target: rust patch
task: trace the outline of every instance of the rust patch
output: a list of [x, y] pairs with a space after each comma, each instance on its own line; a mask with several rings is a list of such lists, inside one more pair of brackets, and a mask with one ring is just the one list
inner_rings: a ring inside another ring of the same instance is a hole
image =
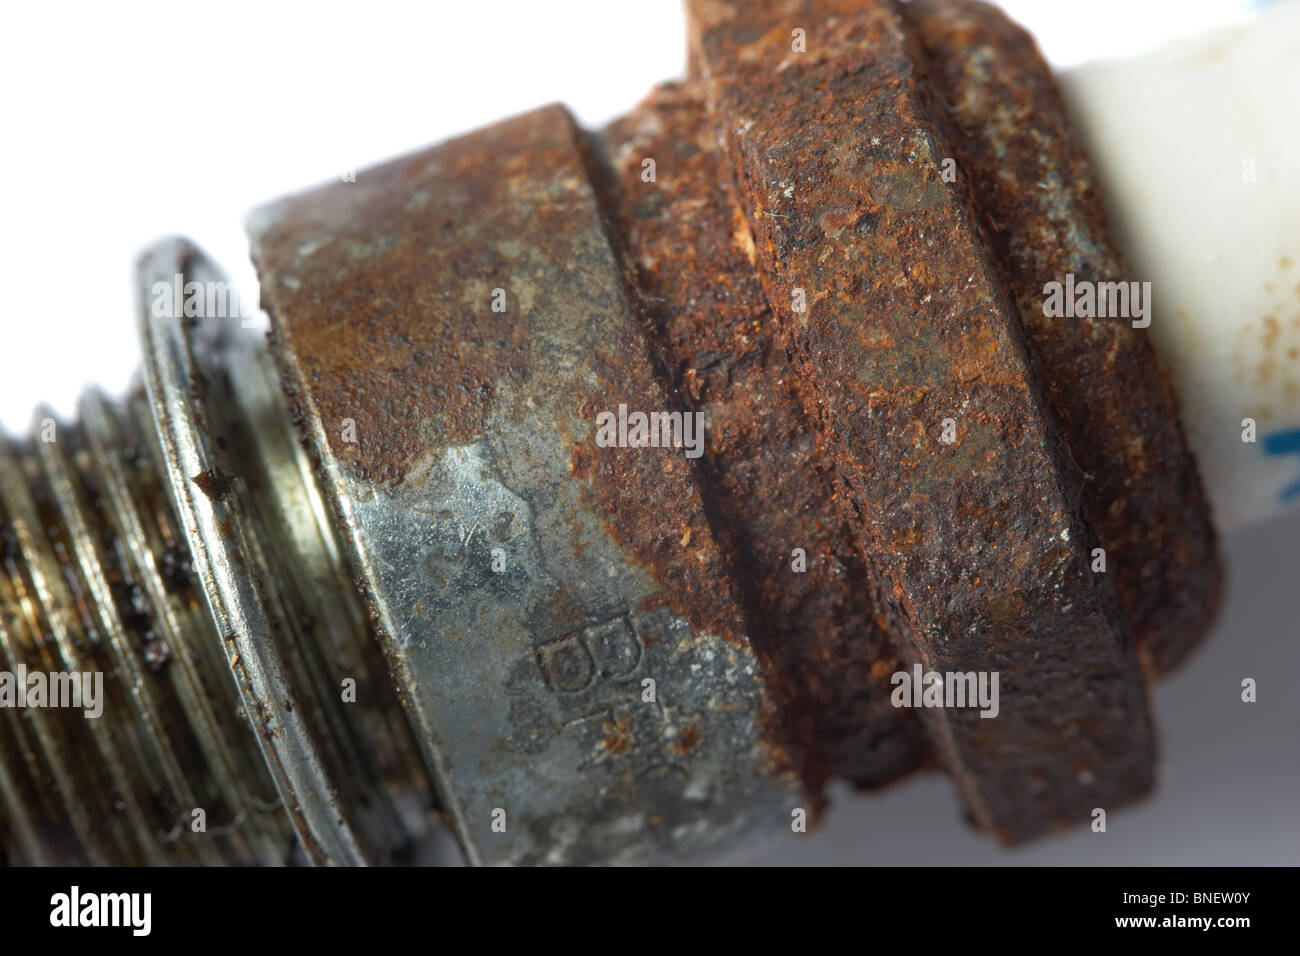
[[[691, 0], [691, 64], [726, 148], [754, 237], [759, 271], [832, 462], [856, 513], [889, 626], [904, 656], [939, 671], [999, 671], [1003, 705], [998, 720], [983, 720], [970, 708], [925, 712], [932, 741], [961, 788], [973, 818], [1006, 841], [1022, 840], [1085, 817], [1091, 807], [1129, 802], [1151, 788], [1154, 745], [1139, 672], [1110, 581], [1088, 570], [1088, 523], [1078, 509], [1079, 478], [1036, 380], [1008, 294], [975, 215], [969, 185], [942, 179], [941, 160], [951, 155], [933, 100], [916, 68], [897, 8], [886, 1]], [[789, 37], [793, 26], [807, 29], [809, 52], [791, 55]], [[957, 441], [939, 439], [944, 419], [961, 421]], [[1080, 784], [1074, 760], [1093, 768], [1092, 784]], [[1012, 608], [1024, 608], [1013, 620], [994, 621]], [[1046, 787], [1027, 785], [1039, 773]]]
[[701, 734], [697, 727], [692, 724], [683, 728], [678, 736], [671, 744], [672, 749], [683, 756], [688, 754], [698, 746], [701, 740]]
[[603, 727], [605, 734], [603, 742], [606, 750], [612, 754], [619, 755], [627, 752], [631, 747], [631, 739], [632, 729], [629, 720], [605, 720]]
[[[547, 145], [538, 141], [538, 126], [516, 121], [371, 169], [342, 193], [330, 186], [285, 200], [254, 232], [254, 257], [263, 275], [262, 305], [273, 318], [273, 348], [286, 346], [281, 311], [292, 308], [292, 348], [300, 375], [285, 388], [293, 403], [308, 397], [334, 456], [364, 478], [397, 485], [429, 446], [442, 442], [468, 443], [481, 435], [483, 421], [493, 408], [500, 379], [519, 386], [527, 380], [534, 355], [527, 322], [519, 320], [525, 272], [480, 217], [484, 202], [496, 192], [525, 188], [533, 173], [527, 162], [548, 163]], [[457, 187], [452, 195], [430, 196], [429, 163]], [[542, 221], [561, 215], [558, 207], [534, 210]], [[497, 163], [483, 164], [484, 150], [499, 150]], [[493, 312], [494, 303], [504, 303], [506, 313]]]
[[[606, 174], [598, 180], [626, 257], [632, 287], [657, 364], [682, 407], [708, 416], [708, 447], [699, 464], [702, 489], [735, 578], [744, 592], [750, 637], [772, 684], [780, 732], [798, 752], [804, 780], [815, 791], [833, 774], [866, 786], [887, 782], [924, 761], [925, 743], [913, 715], [889, 706], [889, 672], [873, 671], [873, 662], [892, 658], [887, 638], [872, 616], [862, 559], [833, 499], [833, 479], [825, 472], [803, 412], [776, 325], [752, 265], [753, 242], [729, 182], [729, 173], [701, 101], [686, 87], [668, 83], [630, 114], [611, 125], [597, 141]], [[656, 182], [642, 181], [643, 158], [656, 161]], [[797, 548], [802, 571], [793, 570]]]
[[[588, 224], [599, 220], [576, 127], [562, 107], [548, 107], [376, 168], [350, 184], [335, 184], [280, 202], [252, 225], [254, 256], [263, 280], [263, 303], [274, 320], [274, 346], [285, 358], [286, 388], [301, 424], [318, 417], [333, 455], [359, 478], [399, 485], [419, 458], [448, 445], [482, 438], [489, 421], [519, 422], [540, 408], [569, 443], [569, 474], [583, 483], [584, 502], [605, 517], [606, 533], [648, 570], [661, 588], [651, 601], [664, 604], [699, 629], [744, 644], [742, 618], [701, 509], [691, 469], [679, 453], [595, 447], [593, 413], [626, 402], [631, 408], [665, 408], [638, 330], [618, 317], [628, 309], [621, 285], [601, 289], [599, 311], [591, 311], [592, 286], [609, 286], [609, 237]], [[574, 367], [573, 354], [584, 355], [585, 366]]]
[[994, 7], [964, 0], [916, 0], [900, 8], [918, 48], [928, 84], [942, 105], [945, 134], [952, 146], [958, 175], [971, 181], [970, 192], [1003, 269], [1046, 395], [1068, 442], [1070, 463], [1082, 472], [1084, 503], [1106, 553], [1123, 612], [1136, 639], [1145, 644], [1160, 673], [1174, 669], [1205, 636], [1218, 610], [1223, 584], [1216, 539], [1198, 470], [1181, 429], [1176, 398], [1167, 377], [1158, 365], [1148, 332], [1117, 318], [1052, 319], [1043, 315], [1044, 285], [1072, 273], [1078, 282], [1132, 281], [1112, 240], [1100, 190], [1084, 148], [1073, 133], [1059, 88], [1030, 36]]
[[749, 648], [741, 607], [702, 504], [693, 467], [680, 450], [597, 447], [594, 416], [603, 409], [669, 410], [672, 406], [654, 375], [589, 178], [591, 159], [567, 111], [549, 106], [363, 173], [355, 183], [337, 184], [282, 201], [259, 214], [251, 225], [253, 248], [288, 393], [301, 429], [319, 422], [331, 453], [356, 478], [392, 485], [409, 484], [418, 466], [447, 447], [481, 440], [496, 452], [505, 485], [554, 484], [550, 451], [529, 447], [538, 430], [562, 446], [565, 478], [576, 483], [577, 505], [555, 519], [569, 530], [573, 573], [606, 573], [589, 559], [583, 541], [586, 515], [596, 516], [604, 533], [657, 587], [640, 601], [643, 609], [666, 605], [697, 632]]
[[191, 476], [190, 480], [213, 502], [221, 501], [233, 487], [234, 478], [217, 467], [215, 467]]

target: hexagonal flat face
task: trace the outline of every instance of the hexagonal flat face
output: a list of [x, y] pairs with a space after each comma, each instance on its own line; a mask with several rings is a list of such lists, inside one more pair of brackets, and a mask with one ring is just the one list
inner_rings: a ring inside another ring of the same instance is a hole
[[1080, 513], [1077, 471], [1063, 467], [1065, 447], [1030, 367], [1017, 318], [973, 212], [968, 186], [942, 177], [943, 160], [951, 155], [913, 60], [895, 4], [870, 0], [692, 0], [692, 64], [729, 151], [769, 299], [785, 320], [786, 342], [814, 396], [838, 471], [858, 502], [866, 544], [898, 638], [930, 672], [997, 672], [1001, 706], [994, 720], [969, 707], [928, 710], [933, 736], [977, 821], [1010, 841], [1088, 819], [1091, 808], [1113, 806], [1148, 792], [1154, 755], [1152, 732], [1134, 656], [1108, 576], [1091, 571], [1089, 528]]
[[1088, 513], [1105, 548], [1121, 607], [1148, 671], [1165, 672], [1179, 664], [1204, 638], [1214, 620], [1222, 590], [1216, 538], [1195, 461], [1184, 440], [1177, 403], [1167, 379], [1156, 363], [1147, 327], [1111, 317], [1060, 318], [1045, 316], [1043, 287], [1073, 275], [1077, 286], [1116, 287], [1137, 278], [1127, 271], [1111, 237], [1099, 187], [1054, 78], [1029, 35], [995, 8], [968, 0], [912, 0], [901, 13], [925, 55], [930, 83], [953, 122], [947, 134], [956, 168], [975, 184], [975, 201], [991, 225], [990, 240], [1007, 277], [1030, 352], [1040, 368], [1044, 394], [1063, 426], [1073, 463], [1087, 476], [1082, 488]]
[[[928, 748], [916, 713], [891, 705], [891, 678], [901, 665], [876, 615], [850, 513], [839, 495], [803, 402], [801, 384], [786, 353], [779, 327], [754, 268], [754, 248], [711, 117], [693, 86], [673, 83], [661, 87], [595, 138], [595, 152], [609, 169], [600, 191], [637, 277], [637, 305], [650, 330], [647, 342], [677, 383], [679, 395], [709, 417], [708, 450], [700, 460], [702, 489], [724, 546], [746, 572], [736, 582], [746, 594], [750, 638], [764, 664], [794, 751], [802, 754], [801, 775], [810, 788], [833, 775], [869, 788], [893, 780], [928, 760]], [[655, 183], [644, 181], [647, 157], [658, 157]]]
[[552, 106], [267, 208], [250, 225], [265, 304], [273, 317], [285, 379], [342, 525], [413, 721], [467, 854], [474, 862], [623, 862], [703, 849], [750, 831], [788, 826], [792, 808], [804, 802], [779, 750], [762, 737], [764, 686], [682, 448], [598, 447], [593, 423], [603, 410], [674, 411], [653, 378], [587, 175], [583, 151], [568, 113]]

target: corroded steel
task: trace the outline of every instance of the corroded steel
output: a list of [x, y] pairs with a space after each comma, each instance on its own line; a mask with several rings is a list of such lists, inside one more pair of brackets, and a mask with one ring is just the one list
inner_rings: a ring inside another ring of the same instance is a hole
[[983, 3], [916, 0], [902, 7], [903, 16], [923, 52], [929, 86], [947, 108], [956, 165], [975, 185], [972, 195], [1006, 275], [1046, 396], [1062, 425], [1074, 464], [1083, 474], [1085, 503], [1107, 555], [1123, 611], [1149, 670], [1160, 674], [1177, 666], [1204, 636], [1218, 611], [1221, 577], [1215, 536], [1197, 468], [1184, 439], [1171, 386], [1155, 360], [1147, 331], [1108, 317], [1063, 319], [1044, 316], [1044, 285], [1070, 274], [1081, 282], [1115, 282], [1130, 279], [1112, 240], [1098, 184], [1070, 123], [1059, 89], [1030, 36], [996, 9]]
[[[803, 381], [811, 388], [836, 469], [853, 494], [886, 614], [899, 645], [931, 671], [997, 671], [1003, 708], [992, 722], [968, 707], [927, 710], [934, 741], [976, 820], [1008, 841], [1027, 838], [1144, 794], [1151, 785], [1155, 745], [1141, 679], [1110, 576], [1090, 570], [1091, 530], [1080, 508], [1080, 476], [1037, 380], [1007, 288], [975, 213], [970, 184], [943, 178], [944, 125], [894, 4], [856, 0], [746, 2], [692, 1], [692, 61], [729, 154], [754, 236], [760, 273]], [[804, 29], [811, 45], [799, 53], [790, 42], [794, 29]]]

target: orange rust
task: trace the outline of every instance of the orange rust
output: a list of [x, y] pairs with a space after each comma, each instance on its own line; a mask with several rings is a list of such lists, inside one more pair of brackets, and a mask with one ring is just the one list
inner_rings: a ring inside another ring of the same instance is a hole
[[684, 727], [671, 744], [672, 749], [683, 756], [688, 754], [698, 746], [702, 738], [699, 729], [692, 724]]
[[[1045, 402], [997, 261], [988, 244], [971, 183], [945, 179], [941, 161], [952, 154], [944, 116], [897, 4], [875, 0], [691, 0], [691, 73], [706, 91], [713, 127], [725, 143], [741, 203], [750, 218], [761, 281], [780, 324], [811, 417], [822, 434], [872, 566], [870, 577], [901, 654], [940, 670], [980, 671], [996, 663], [1008, 699], [996, 735], [974, 712], [953, 707], [924, 713], [931, 740], [962, 791], [973, 818], [1005, 840], [1027, 839], [1104, 798], [1117, 803], [1146, 794], [1152, 783], [1153, 741], [1141, 681], [1110, 581], [1089, 574], [1084, 547], [1090, 528], [1076, 507], [1081, 477], [1067, 467], [1062, 435]], [[1084, 750], [1098, 763], [1095, 787], [1084, 789], [1067, 765], [1070, 755]], [[804, 23], [817, 40], [805, 55], [790, 55], [787, 26]], [[1086, 738], [1072, 738], [1062, 728], [1081, 711], [1101, 715]], [[967, 494], [979, 499], [985, 516], [959, 524], [952, 519]], [[960, 441], [944, 443], [935, 427], [947, 417], [961, 420]], [[1023, 777], [1039, 769], [1052, 781], [1044, 792], [1026, 792]], [[1012, 620], [994, 620], [1012, 606], [1024, 608]], [[1059, 657], [1072, 661], [1068, 672], [1050, 663]], [[816, 138], [791, 133], [816, 127]]]
[[[914, 716], [889, 706], [889, 674], [873, 670], [873, 662], [892, 655], [861, 584], [864, 574], [852, 533], [843, 522], [796, 389], [795, 376], [779, 343], [779, 329], [752, 266], [753, 242], [736, 243], [737, 223], [744, 221], [728, 182], [728, 170], [696, 91], [668, 83], [595, 140], [606, 173], [596, 179], [624, 253], [629, 282], [646, 325], [646, 336], [667, 387], [685, 407], [708, 415], [708, 449], [699, 462], [700, 481], [734, 577], [745, 589], [747, 630], [772, 685], [774, 734], [787, 741], [804, 780], [816, 791], [832, 774], [874, 786], [921, 764], [925, 750]], [[648, 185], [640, 177], [644, 157], [656, 159], [656, 182]], [[803, 570], [792, 569], [795, 548], [803, 550]]]
[[[1182, 433], [1173, 388], [1157, 361], [1147, 332], [1120, 318], [1061, 320], [1043, 315], [1043, 285], [1072, 272], [1081, 280], [1116, 281], [1131, 279], [1112, 240], [1100, 189], [1083, 146], [1073, 134], [1060, 90], [1030, 35], [995, 8], [966, 0], [917, 0], [900, 8], [927, 83], [947, 109], [936, 111], [961, 179], [972, 185], [974, 204], [985, 220], [991, 246], [1004, 269], [1047, 400], [1063, 429], [1071, 464], [1083, 474], [1083, 500], [1111, 565], [1125, 570], [1114, 577], [1121, 608], [1138, 642], [1147, 644], [1160, 671], [1175, 668], [1203, 638], [1214, 619], [1222, 593], [1217, 543], [1196, 466]], [[996, 67], [972, 51], [996, 51]], [[1261, 363], [1259, 374], [1266, 380], [1272, 368]]]

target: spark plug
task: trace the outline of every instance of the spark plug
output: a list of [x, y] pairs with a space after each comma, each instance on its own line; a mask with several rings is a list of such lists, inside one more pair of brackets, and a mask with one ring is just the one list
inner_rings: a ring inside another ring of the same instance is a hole
[[142, 382], [120, 401], [89, 392], [74, 423], [39, 409], [32, 435], [0, 443], [0, 669], [10, 674], [103, 675], [103, 716], [39, 705], [0, 708], [0, 848], [15, 863], [367, 864], [411, 861], [445, 827], [470, 863], [624, 863], [711, 858], [815, 822], [831, 779], [873, 789], [934, 767], [950, 774], [973, 823], [1009, 845], [1089, 822], [1150, 792], [1157, 758], [1145, 687], [1188, 657], [1213, 621], [1221, 586], [1215, 533], [1278, 517], [1300, 501], [1300, 340], [1295, 129], [1272, 121], [1295, 96], [1298, 5], [1281, 3], [1211, 38], [1052, 76], [1027, 35], [990, 6], [957, 0], [692, 1], [689, 72], [602, 130], [581, 130], [562, 107], [546, 107], [256, 210], [249, 223], [270, 345], [233, 312], [227, 278], [188, 240], [164, 240], [141, 258], [137, 276]]

